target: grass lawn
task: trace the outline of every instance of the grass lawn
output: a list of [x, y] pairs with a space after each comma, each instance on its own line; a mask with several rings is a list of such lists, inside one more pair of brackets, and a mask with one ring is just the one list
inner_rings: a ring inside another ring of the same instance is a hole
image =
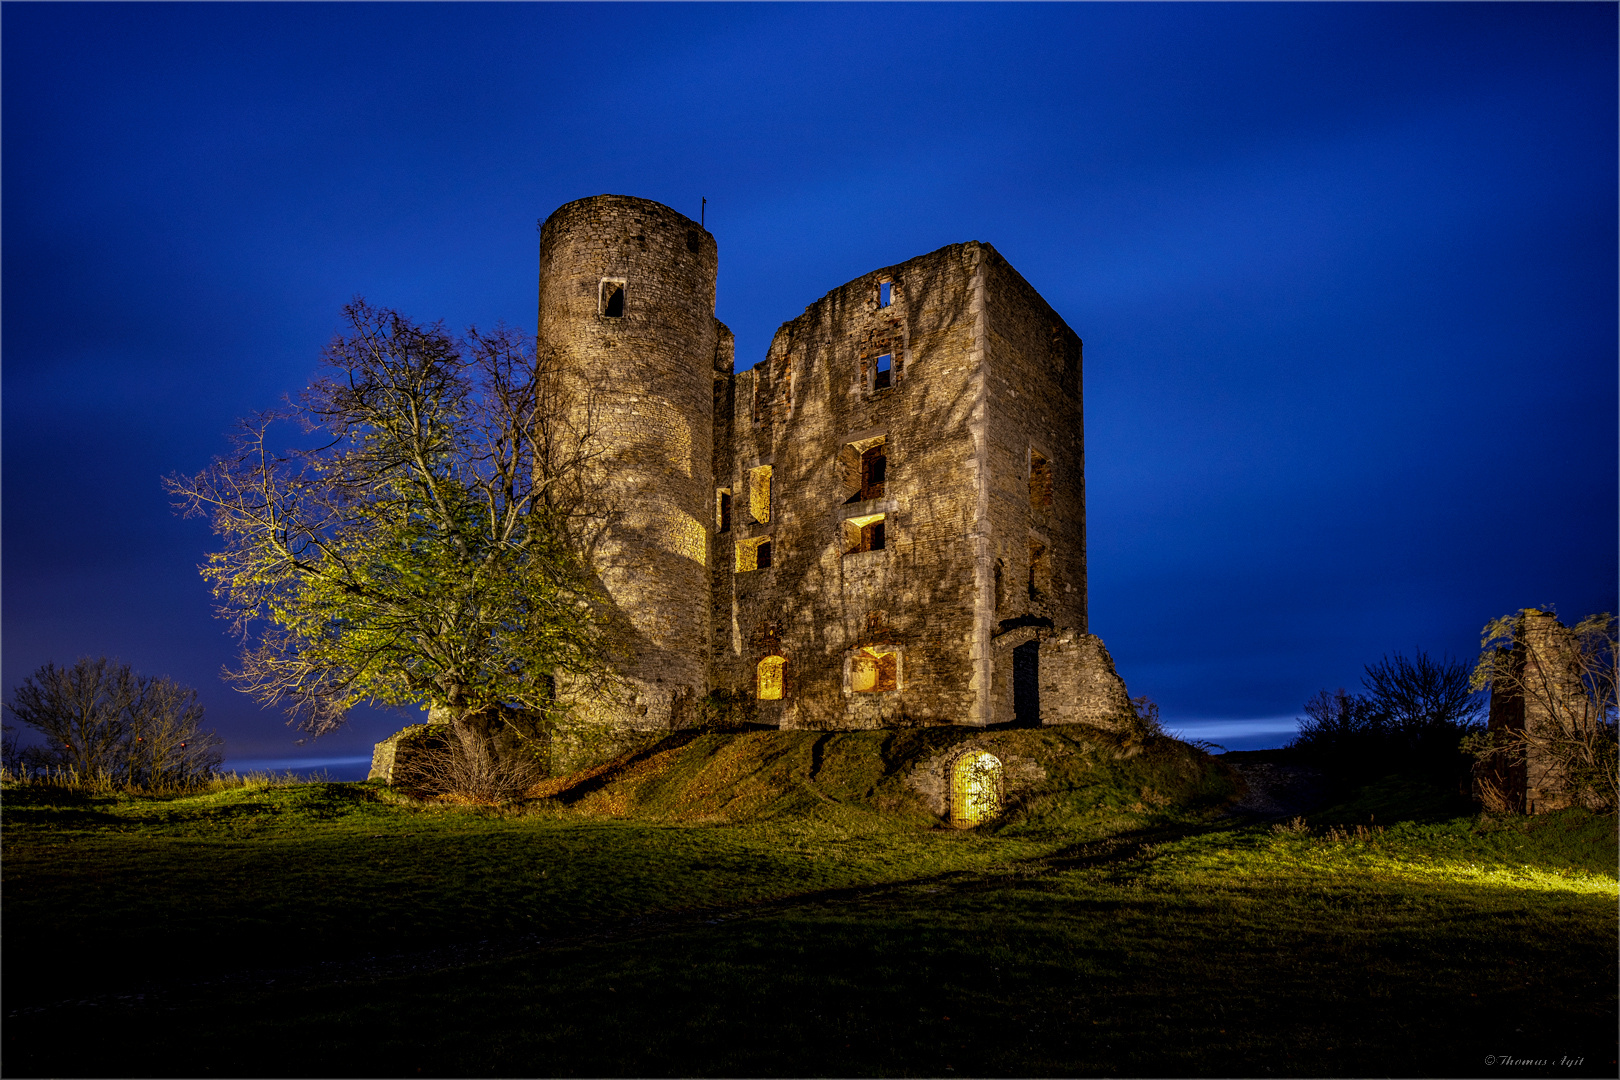
[[1391, 778], [1293, 832], [1095, 798], [1057, 829], [1017, 823], [960, 833], [842, 804], [739, 822], [606, 817], [550, 804], [513, 812], [415, 806], [365, 784], [249, 787], [184, 798], [68, 797], [50, 788], [4, 790], [5, 1070], [6, 1075], [1272, 1075], [1613, 1076], [1616, 1071], [1616, 820], [1575, 810], [1533, 819], [1481, 818], [1413, 782]]

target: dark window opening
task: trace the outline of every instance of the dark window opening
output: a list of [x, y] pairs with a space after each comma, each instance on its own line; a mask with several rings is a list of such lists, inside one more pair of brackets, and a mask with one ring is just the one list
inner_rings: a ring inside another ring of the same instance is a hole
[[608, 283], [604, 288], [603, 315], [607, 317], [617, 318], [623, 316], [625, 304], [625, 293], [623, 284]]
[[834, 466], [845, 505], [883, 497], [886, 489], [887, 441], [886, 435], [843, 444], [838, 454]]
[[880, 498], [884, 496], [886, 477], [886, 447], [881, 444], [865, 450], [861, 458], [861, 487], [860, 498], [864, 500]]
[[718, 532], [723, 533], [729, 532], [731, 527], [731, 493], [727, 491], [720, 491], [718, 498]]
[[891, 376], [892, 354], [883, 354], [877, 358], [874, 382], [874, 390], [880, 390], [891, 386]]
[[883, 550], [885, 545], [885, 522], [881, 519], [861, 528], [861, 551]]
[[879, 303], [879, 307], [887, 307], [891, 305], [892, 301], [892, 283], [886, 281], [880, 283], [879, 290], [880, 290]]
[[762, 569], [770, 568], [772, 564], [772, 543], [768, 539], [756, 547], [756, 569]]
[[694, 230], [688, 230], [686, 236], [686, 246], [690, 253], [697, 254], [700, 250], [700, 240], [699, 233]]

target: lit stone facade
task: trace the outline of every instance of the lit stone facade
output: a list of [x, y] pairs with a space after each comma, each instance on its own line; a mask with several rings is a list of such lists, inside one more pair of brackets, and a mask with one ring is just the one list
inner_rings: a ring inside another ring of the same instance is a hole
[[1124, 686], [1087, 623], [1081, 341], [989, 244], [959, 244], [871, 273], [832, 291], [778, 330], [764, 360], [734, 375], [732, 335], [714, 316], [716, 245], [706, 230], [660, 203], [600, 195], [563, 206], [542, 227], [539, 338], [592, 388], [603, 458], [597, 478], [616, 511], [592, 555], [604, 586], [634, 638], [627, 670], [636, 700], [611, 707], [617, 723], [643, 729], [681, 727], [705, 692], [724, 688], [755, 698], [758, 720], [785, 728], [842, 729], [941, 724], [1112, 723], [1129, 707]]

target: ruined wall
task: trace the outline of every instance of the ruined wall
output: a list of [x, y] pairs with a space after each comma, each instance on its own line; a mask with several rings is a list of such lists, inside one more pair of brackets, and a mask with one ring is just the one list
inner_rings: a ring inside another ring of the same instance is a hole
[[1120, 730], [1123, 722], [1132, 716], [1131, 701], [1124, 681], [1118, 675], [1112, 660], [1100, 638], [1068, 630], [1053, 633], [1040, 644], [1040, 715], [1042, 725], [1082, 723], [1110, 730]]
[[709, 604], [709, 540], [713, 479], [715, 360], [723, 335], [714, 315], [717, 252], [714, 237], [688, 218], [654, 201], [605, 194], [565, 204], [547, 219], [540, 234], [539, 347], [553, 350], [571, 380], [570, 414], [577, 428], [592, 427], [598, 453], [587, 485], [600, 494], [603, 517], [589, 551], [627, 645], [628, 694], [614, 704], [586, 702], [581, 715], [644, 730], [678, 726], [683, 713], [706, 687]]
[[[762, 660], [781, 680], [781, 697], [757, 700], [759, 720], [789, 728], [857, 728], [956, 723], [975, 715], [977, 689], [971, 657], [978, 590], [974, 535], [977, 507], [975, 428], [982, 428], [973, 302], [979, 245], [956, 245], [864, 276], [830, 293], [777, 331], [765, 360], [734, 378], [729, 470], [717, 470], [716, 488], [732, 492], [731, 529], [715, 543], [712, 684], [756, 694]], [[770, 504], [757, 507], [753, 479], [770, 468]], [[745, 567], [758, 565], [759, 542], [769, 538], [769, 567], [738, 569], [738, 549]], [[873, 455], [882, 456], [881, 491], [873, 481]]]
[[[985, 350], [986, 400], [987, 566], [992, 596], [990, 722], [1072, 722], [1081, 712], [1048, 709], [1046, 699], [1052, 692], [1072, 698], [1092, 694], [1093, 671], [1077, 667], [1079, 653], [1068, 653], [1046, 633], [1032, 634], [1031, 628], [1055, 629], [1083, 636], [1087, 633], [1084, 461], [1080, 339], [1026, 281], [992, 248], [985, 244], [982, 274], [987, 327]], [[1034, 652], [1018, 654], [1017, 646], [1038, 639], [1038, 673]], [[1054, 683], [1056, 670], [1071, 672], [1077, 683]]]
[[1512, 651], [1497, 650], [1501, 673], [1491, 687], [1488, 717], [1488, 729], [1529, 733], [1522, 758], [1510, 762], [1500, 759], [1475, 767], [1475, 795], [1491, 809], [1534, 814], [1566, 808], [1574, 802], [1566, 765], [1556, 748], [1593, 720], [1585, 704], [1585, 691], [1572, 658], [1577, 648], [1570, 630], [1548, 611], [1526, 610], [1518, 617]]

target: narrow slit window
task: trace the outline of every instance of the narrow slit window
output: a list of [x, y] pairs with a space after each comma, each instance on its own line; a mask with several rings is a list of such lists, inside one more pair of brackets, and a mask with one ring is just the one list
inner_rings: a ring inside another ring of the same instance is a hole
[[621, 280], [605, 279], [601, 282], [600, 301], [600, 312], [604, 317], [618, 318], [623, 316], [625, 307], [625, 282]]
[[892, 354], [882, 354], [877, 358], [874, 379], [874, 391], [891, 387], [892, 371]]
[[768, 656], [761, 660], [756, 667], [756, 697], [760, 700], [781, 700], [784, 696], [786, 659], [779, 656]]
[[896, 690], [898, 683], [898, 658], [896, 652], [878, 647], [861, 648], [851, 660], [850, 675], [850, 686], [852, 691], [858, 693], [882, 693]]
[[878, 514], [846, 519], [843, 523], [845, 554], [885, 549], [886, 543], [886, 514]]
[[1028, 591], [1029, 599], [1033, 601], [1043, 600], [1050, 589], [1050, 573], [1046, 545], [1032, 539], [1029, 543], [1029, 568]]
[[880, 282], [879, 289], [879, 307], [889, 307], [892, 303], [892, 283], [888, 281]]
[[769, 523], [771, 515], [772, 467], [768, 465], [751, 468], [750, 475], [749, 504], [751, 513], [755, 521], [762, 524]]
[[730, 531], [731, 525], [731, 491], [721, 488], [717, 493], [717, 532], [726, 533]]
[[1029, 493], [1030, 505], [1032, 509], [1040, 510], [1051, 506], [1053, 502], [1053, 480], [1051, 466], [1047, 458], [1032, 448], [1030, 452]]

